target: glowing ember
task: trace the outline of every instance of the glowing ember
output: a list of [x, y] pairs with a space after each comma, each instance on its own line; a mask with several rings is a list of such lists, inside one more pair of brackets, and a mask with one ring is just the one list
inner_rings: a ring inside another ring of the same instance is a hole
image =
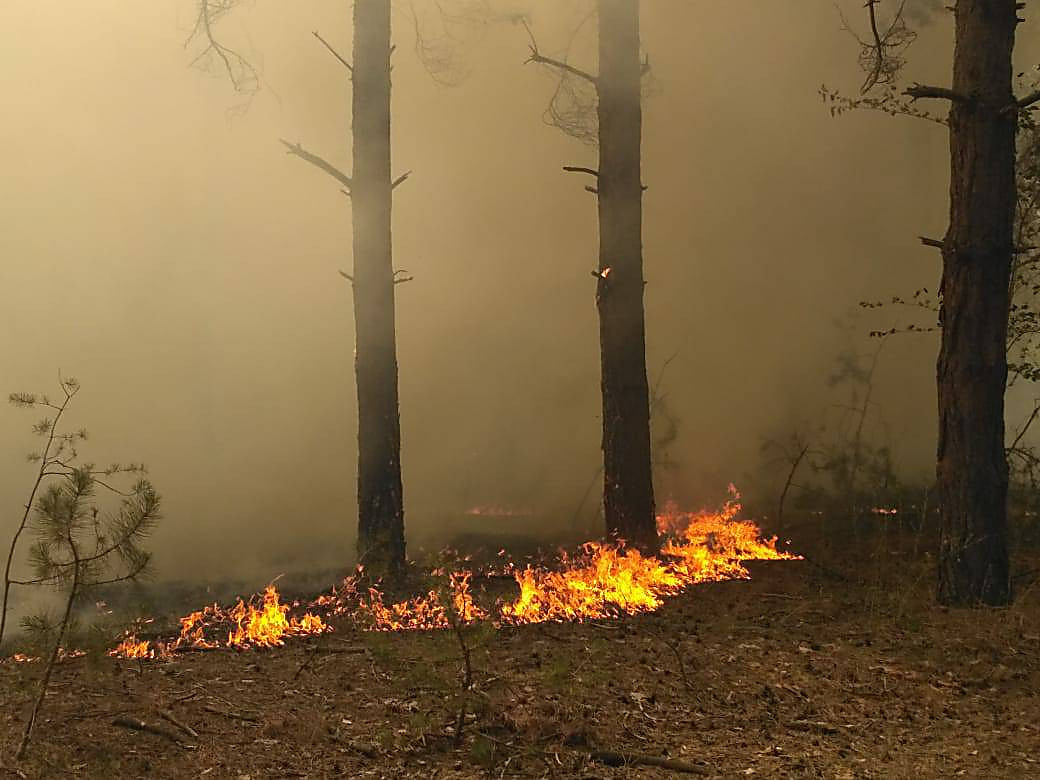
[[34, 663], [40, 660], [40, 658], [36, 656], [32, 656], [22, 653], [15, 653], [6, 660], [10, 662], [19, 663]]
[[483, 506], [475, 506], [467, 510], [465, 514], [472, 516], [495, 517], [516, 517], [520, 518], [529, 517], [532, 513], [527, 510], [487, 505]]
[[[38, 656], [29, 655], [24, 653], [15, 653], [7, 658], [0, 658], [0, 663], [36, 663], [44, 659]], [[63, 647], [58, 649], [57, 662], [64, 662], [85, 656], [87, 654], [85, 650], [77, 649], [69, 650]]]

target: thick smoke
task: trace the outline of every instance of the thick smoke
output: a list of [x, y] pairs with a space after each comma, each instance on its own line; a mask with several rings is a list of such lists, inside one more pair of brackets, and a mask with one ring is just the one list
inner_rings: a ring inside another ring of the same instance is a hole
[[[351, 563], [355, 518], [356, 419], [350, 289], [337, 272], [350, 269], [350, 204], [337, 183], [285, 153], [278, 138], [301, 143], [345, 169], [350, 165], [350, 75], [311, 34], [316, 30], [341, 53], [351, 46], [350, 3], [246, 4], [223, 27], [242, 51], [262, 52], [265, 88], [232, 123], [226, 111], [239, 102], [224, 80], [201, 78], [182, 48], [194, 3], [97, 1], [51, 13], [41, 4], [9, 4], [0, 69], [28, 76], [9, 82], [0, 142], [12, 155], [0, 186], [8, 214], [0, 244], [0, 348], [7, 391], [53, 391], [59, 369], [83, 384], [72, 419], [92, 432], [83, 454], [96, 462], [145, 461], [164, 500], [166, 518], [154, 537], [158, 576], [201, 579], [248, 575], [261, 579], [294, 569]], [[871, 352], [868, 330], [901, 323], [898, 310], [835, 327], [859, 303], [936, 287], [939, 260], [915, 238], [945, 231], [948, 153], [942, 127], [864, 112], [832, 119], [816, 92], [820, 82], [855, 90], [863, 78], [830, 0], [807, 0], [798, 15], [785, 3], [760, 3], [752, 16], [727, 3], [650, 2], [643, 3], [643, 43], [659, 88], [645, 101], [644, 142], [646, 297], [649, 372], [654, 383], [667, 360], [661, 391], [659, 500], [691, 507], [715, 502], [761, 466], [761, 441], [820, 426], [841, 403], [827, 383], [842, 352]], [[596, 201], [563, 165], [595, 166], [597, 152], [542, 122], [556, 82], [526, 61], [530, 41], [521, 25], [498, 25], [466, 47], [466, 78], [452, 90], [436, 83], [414, 53], [414, 19], [395, 13], [394, 170], [413, 173], [394, 195], [395, 264], [415, 278], [397, 291], [406, 523], [413, 550], [422, 537], [443, 537], [479, 506], [513, 511], [487, 520], [488, 529], [530, 522], [557, 529], [570, 524], [600, 464], [599, 356], [595, 301]], [[895, 339], [880, 359], [873, 398], [901, 471], [927, 474], [934, 456], [934, 337]], [[31, 476], [32, 416], [0, 408], [0, 531], [9, 532]], [[545, 52], [565, 51], [587, 2], [538, 0], [530, 21]], [[913, 49], [915, 79], [949, 74], [949, 49], [937, 44]], [[580, 41], [575, 62], [594, 67]], [[595, 484], [583, 510], [596, 506]]]

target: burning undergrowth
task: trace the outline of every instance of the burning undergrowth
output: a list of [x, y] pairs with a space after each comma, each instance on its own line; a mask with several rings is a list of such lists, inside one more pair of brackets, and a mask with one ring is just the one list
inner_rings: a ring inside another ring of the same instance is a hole
[[[273, 583], [261, 594], [226, 609], [216, 603], [181, 619], [180, 634], [168, 641], [140, 639], [138, 632], [128, 634], [110, 654], [130, 658], [155, 659], [190, 650], [265, 648], [281, 645], [289, 638], [329, 633], [333, 619], [348, 620], [367, 630], [391, 631], [444, 629], [455, 625], [489, 620], [500, 626], [601, 619], [653, 611], [686, 588], [697, 583], [748, 578], [745, 561], [792, 559], [798, 557], [776, 549], [776, 540], [763, 540], [758, 525], [736, 519], [740, 511], [739, 495], [731, 488], [731, 498], [720, 511], [687, 513], [670, 504], [658, 518], [658, 528], [663, 540], [660, 556], [648, 556], [621, 543], [588, 542], [574, 556], [562, 553], [554, 566], [530, 564], [520, 567], [508, 561], [496, 569], [473, 570], [462, 563], [430, 573], [437, 585], [418, 597], [389, 602], [382, 589], [364, 586], [363, 571], [348, 578], [330, 592], [308, 602], [282, 603]], [[480, 604], [472, 591], [475, 580], [510, 579], [517, 595]]]

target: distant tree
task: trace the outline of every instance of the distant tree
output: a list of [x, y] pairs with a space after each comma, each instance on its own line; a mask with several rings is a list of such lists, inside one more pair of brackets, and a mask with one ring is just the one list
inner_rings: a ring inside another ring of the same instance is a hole
[[[1015, 0], [957, 0], [955, 7], [955, 39], [952, 88], [913, 84], [902, 92], [909, 100], [932, 99], [948, 101], [951, 160], [950, 226], [944, 239], [921, 239], [942, 252], [943, 271], [939, 294], [940, 351], [937, 366], [939, 423], [937, 481], [940, 504], [939, 602], [950, 605], [1005, 604], [1011, 600], [1007, 539], [1008, 466], [1005, 454], [1004, 396], [1008, 378], [1008, 339], [1015, 255], [1016, 179], [1016, 132], [1021, 115], [1040, 99], [1040, 91], [1018, 99], [1013, 92], [1012, 65], [1018, 6]], [[878, 10], [881, 0], [867, 0], [871, 35], [861, 41], [861, 60], [869, 74], [862, 91], [894, 83], [903, 63], [901, 53], [912, 40], [903, 21], [901, 3], [888, 24], [880, 23]]]
[[598, 197], [599, 241], [596, 299], [599, 314], [600, 336], [604, 479], [603, 501], [606, 530], [647, 551], [658, 549], [651, 460], [650, 399], [645, 358], [644, 287], [642, 245], [642, 202], [641, 153], [643, 79], [650, 69], [640, 55], [639, 0], [598, 0], [598, 75], [541, 53], [532, 34], [530, 62], [550, 67], [562, 77], [547, 115], [551, 122], [572, 136], [598, 145], [599, 161], [596, 169], [568, 165], [564, 170], [593, 176], [594, 183], [586, 188]]

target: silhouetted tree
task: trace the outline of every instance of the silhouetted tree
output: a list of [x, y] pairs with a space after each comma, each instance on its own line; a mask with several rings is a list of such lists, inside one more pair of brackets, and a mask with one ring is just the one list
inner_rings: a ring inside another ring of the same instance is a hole
[[357, 0], [354, 5], [353, 90], [353, 175], [350, 189], [353, 206], [353, 286], [356, 345], [355, 361], [359, 420], [358, 503], [358, 560], [367, 567], [377, 566], [379, 573], [398, 574], [405, 561], [403, 493], [400, 460], [400, 427], [395, 330], [395, 274], [393, 269], [391, 228], [392, 190], [390, 127], [391, 72], [391, 10], [389, 0]]
[[[641, 178], [642, 80], [649, 67], [640, 58], [639, 0], [598, 0], [598, 36], [599, 70], [597, 76], [540, 52], [533, 38], [530, 61], [557, 69], [563, 78], [548, 112], [549, 120], [573, 136], [598, 143], [599, 160], [597, 169], [568, 166], [565, 170], [593, 175], [596, 184], [587, 188], [598, 196], [599, 238], [596, 301], [599, 312], [604, 470], [604, 510], [607, 530], [646, 550], [658, 549], [651, 461], [650, 404], [645, 358], [644, 286], [642, 248], [642, 182]], [[583, 110], [595, 106], [595, 120]]]

